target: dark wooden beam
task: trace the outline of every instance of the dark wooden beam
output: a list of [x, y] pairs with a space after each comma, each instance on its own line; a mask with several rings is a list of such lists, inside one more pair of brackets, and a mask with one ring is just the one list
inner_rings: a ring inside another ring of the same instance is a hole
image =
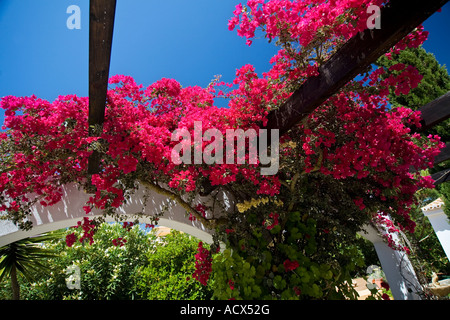
[[419, 109], [421, 111], [422, 121], [421, 120], [422, 127], [417, 130], [419, 132], [430, 128], [449, 118], [450, 118], [450, 91]]
[[437, 156], [436, 156], [434, 161], [434, 165], [436, 165], [440, 163], [450, 159], [450, 143], [447, 143], [446, 145]]
[[[421, 132], [433, 127], [434, 126], [447, 119], [450, 118], [450, 90], [449, 92], [436, 99], [432, 101], [426, 105], [417, 110], [421, 111], [422, 120], [421, 122], [422, 126], [418, 128], [414, 126], [411, 128], [413, 132]], [[434, 166], [440, 163], [450, 159], [450, 143], [447, 143], [446, 145], [436, 157], [434, 162]]]
[[318, 107], [347, 83], [363, 71], [404, 37], [412, 31], [445, 4], [449, 0], [391, 0], [387, 6], [381, 10], [381, 29], [366, 30], [352, 38], [345, 44], [325, 63], [319, 69], [319, 75], [308, 79], [282, 106], [269, 114], [267, 129], [280, 129], [280, 135], [285, 133]]
[[445, 182], [450, 181], [450, 169], [446, 169], [431, 175], [432, 179], [434, 180], [434, 184], [437, 185]]
[[[434, 184], [437, 185], [445, 182], [450, 181], [450, 169], [448, 168], [433, 174], [431, 176], [434, 181]], [[434, 166], [435, 166], [440, 163], [450, 159], [450, 143], [447, 143], [446, 145], [441, 151], [435, 158], [434, 162]]]
[[[116, 0], [90, 0], [89, 49], [89, 117], [88, 119], [90, 136], [98, 136], [101, 134], [105, 116], [107, 89], [109, 74], [112, 44], [115, 14], [116, 4]], [[92, 174], [99, 172], [100, 156], [96, 151], [89, 157], [88, 173]]]

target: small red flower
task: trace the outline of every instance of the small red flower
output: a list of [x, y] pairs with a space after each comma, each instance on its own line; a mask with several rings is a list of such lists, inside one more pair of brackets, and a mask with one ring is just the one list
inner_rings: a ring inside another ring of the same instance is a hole
[[132, 223], [134, 222], [124, 222], [123, 224], [123, 228], [126, 229], [128, 230], [126, 231], [130, 231], [134, 224]]
[[113, 238], [112, 243], [114, 246], [118, 246], [122, 247], [127, 241], [126, 239], [120, 237], [116, 239], [114, 239]]
[[299, 267], [299, 263], [296, 261], [291, 261], [288, 259], [286, 260], [285, 260], [283, 264], [286, 271], [290, 271], [294, 270]]
[[83, 209], [87, 215], [88, 214], [91, 212], [91, 207], [89, 206], [83, 206]]
[[201, 284], [206, 286], [210, 275], [212, 271], [212, 259], [210, 253], [210, 251], [203, 247], [203, 242], [200, 241], [198, 244], [198, 252], [195, 256], [196, 259], [195, 264], [195, 271], [193, 275], [192, 275], [194, 279], [198, 280]]
[[267, 221], [263, 221], [263, 226], [265, 226], [269, 230], [273, 229], [275, 226], [279, 224], [279, 219], [278, 221], [279, 214], [275, 213], [270, 213], [269, 216], [269, 218], [273, 220], [273, 222], [269, 224], [266, 226]]
[[201, 213], [204, 218], [206, 215], [206, 208], [207, 210], [206, 206], [205, 206], [202, 204], [198, 204], [195, 208], [197, 211]]
[[381, 287], [387, 290], [389, 290], [390, 286], [389, 288], [389, 284], [383, 281], [381, 283]]
[[76, 242], [77, 238], [75, 234], [73, 233], [72, 233], [66, 236], [66, 243], [68, 247], [70, 247]]

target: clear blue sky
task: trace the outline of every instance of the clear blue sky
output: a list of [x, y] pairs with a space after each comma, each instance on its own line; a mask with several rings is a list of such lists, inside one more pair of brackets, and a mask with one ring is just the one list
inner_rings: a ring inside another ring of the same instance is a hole
[[[228, 31], [227, 24], [236, 4], [246, 1], [229, 0], [117, 0], [117, 5], [112, 52], [110, 75], [119, 74], [132, 75], [137, 82], [147, 86], [163, 77], [174, 78], [184, 86], [195, 85], [206, 86], [215, 75], [221, 74], [224, 81], [232, 81], [236, 69], [247, 63], [253, 64], [259, 74], [269, 69], [269, 60], [278, 49], [273, 45], [266, 43], [265, 39], [256, 40], [250, 48], [245, 43], [245, 39], [238, 37], [235, 31]], [[32, 94], [51, 101], [64, 94], [88, 95], [88, 54], [89, 0], [0, 0], [0, 98], [6, 95], [27, 96]], [[435, 13], [424, 25], [431, 35], [423, 47], [434, 54], [440, 63], [450, 67], [450, 3], [439, 13]], [[81, 30], [69, 30], [66, 26], [67, 15], [66, 10], [69, 5], [78, 5], [81, 9]], [[0, 126], [3, 122], [3, 111], [0, 109]]]

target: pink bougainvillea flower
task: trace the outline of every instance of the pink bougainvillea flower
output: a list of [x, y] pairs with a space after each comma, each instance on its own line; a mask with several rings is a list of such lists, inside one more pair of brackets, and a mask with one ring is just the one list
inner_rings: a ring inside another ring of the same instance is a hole
[[195, 271], [193, 275], [193, 278], [199, 281], [202, 285], [206, 285], [212, 271], [212, 261], [210, 251], [203, 247], [203, 242], [199, 242], [198, 247], [198, 252], [195, 256], [196, 259], [195, 264]]
[[[64, 195], [62, 185], [74, 183], [93, 191], [83, 209], [87, 214], [93, 209], [114, 210], [122, 205], [141, 179], [156, 186], [164, 185], [174, 196], [199, 194], [203, 181], [215, 188], [231, 188], [245, 184], [258, 195], [273, 196], [282, 192], [282, 182], [279, 175], [266, 176], [260, 173], [260, 163], [250, 164], [248, 154], [244, 164], [220, 162], [215, 163], [195, 162], [195, 151], [203, 152], [209, 146], [208, 141], [195, 142], [196, 124], [202, 123], [201, 135], [213, 128], [225, 136], [228, 129], [254, 130], [258, 133], [267, 126], [269, 113], [281, 106], [304, 81], [317, 75], [322, 64], [346, 41], [366, 29], [367, 5], [383, 6], [384, 0], [329, 1], [325, 0], [249, 0], [246, 5], [237, 5], [227, 26], [251, 45], [261, 38], [277, 41], [281, 47], [270, 61], [270, 68], [259, 75], [254, 66], [247, 64], [236, 69], [234, 78], [229, 83], [214, 81], [205, 88], [198, 86], [182, 86], [177, 80], [164, 78], [144, 87], [128, 75], [115, 75], [110, 78], [103, 131], [99, 137], [90, 137], [88, 124], [89, 98], [72, 95], [59, 96], [53, 103], [33, 96], [27, 97], [4, 96], [0, 101], [5, 117], [0, 142], [4, 151], [0, 156], [6, 167], [0, 175], [0, 193], [12, 201], [0, 204], [0, 209], [12, 218], [32, 204], [39, 203], [43, 206], [51, 206], [59, 202]], [[430, 167], [444, 145], [438, 136], [424, 137], [411, 133], [411, 125], [420, 128], [421, 113], [404, 107], [390, 109], [388, 96], [391, 91], [398, 95], [406, 95], [419, 84], [422, 78], [417, 69], [405, 64], [397, 64], [387, 69], [376, 67], [361, 79], [355, 78], [325, 101], [294, 128], [295, 137], [288, 133], [280, 137], [280, 141], [296, 140], [297, 148], [282, 148], [280, 160], [295, 161], [303, 174], [320, 174], [343, 182], [357, 181], [370, 187], [349, 197], [361, 211], [355, 214], [365, 215], [374, 200], [388, 204], [383, 209], [392, 218], [393, 229], [412, 231], [415, 225], [410, 216], [415, 192], [421, 188], [433, 188], [432, 178], [412, 173], [410, 169], [422, 170]], [[386, 55], [392, 58], [406, 48], [420, 46], [429, 34], [420, 25], [391, 49]], [[182, 131], [192, 138], [183, 140], [182, 146], [191, 151], [191, 163], [175, 163], [170, 155], [179, 142], [172, 139], [174, 131]], [[89, 157], [95, 149], [102, 152], [101, 171], [91, 176], [87, 174]], [[84, 233], [80, 240], [92, 242], [96, 226], [89, 220], [82, 220], [78, 226]], [[208, 206], [192, 205], [192, 217], [207, 218]], [[263, 225], [270, 230], [279, 225], [278, 216], [272, 214]], [[217, 97], [228, 101], [226, 108], [216, 106]], [[206, 253], [200, 253], [200, 266], [207, 266]], [[198, 273], [197, 277], [203, 282], [207, 277]]]

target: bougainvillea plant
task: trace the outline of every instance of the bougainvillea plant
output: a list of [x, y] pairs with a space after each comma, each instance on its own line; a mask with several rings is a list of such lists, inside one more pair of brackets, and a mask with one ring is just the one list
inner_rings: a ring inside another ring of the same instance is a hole
[[[246, 6], [238, 5], [228, 25], [250, 44], [260, 33], [281, 48], [271, 60], [272, 68], [259, 76], [251, 65], [241, 66], [231, 84], [216, 78], [206, 89], [198, 86], [183, 87], [174, 79], [162, 79], [145, 88], [128, 76], [118, 75], [111, 77], [107, 98], [106, 118], [99, 137], [88, 137], [88, 98], [69, 95], [50, 102], [34, 97], [3, 97], [0, 104], [5, 111], [5, 120], [0, 138], [0, 185], [2, 217], [17, 223], [23, 230], [32, 227], [27, 218], [34, 203], [50, 206], [62, 200], [61, 186], [73, 182], [93, 195], [83, 208], [88, 215], [94, 207], [112, 216], [139, 184], [168, 196], [182, 205], [191, 220], [197, 220], [215, 232], [216, 243], [208, 251], [200, 242], [196, 278], [205, 284], [214, 273], [217, 299], [268, 298], [332, 299], [356, 297], [349, 285], [349, 274], [361, 260], [356, 247], [356, 233], [371, 223], [393, 230], [414, 231], [414, 224], [408, 215], [417, 189], [434, 187], [431, 178], [420, 174], [420, 170], [430, 167], [443, 144], [437, 136], [423, 137], [410, 131], [410, 126], [420, 127], [420, 114], [405, 107], [390, 108], [387, 96], [391, 87], [396, 88], [396, 95], [406, 94], [420, 82], [421, 77], [413, 67], [397, 64], [388, 69], [373, 69], [348, 83], [296, 126], [280, 138], [279, 171], [274, 175], [261, 175], [260, 164], [198, 163], [175, 163], [171, 160], [172, 150], [179, 142], [172, 139], [172, 132], [182, 129], [194, 134], [194, 122], [201, 122], [203, 131], [213, 128], [225, 135], [227, 129], [259, 130], [265, 127], [269, 112], [279, 107], [306, 79], [317, 74], [320, 66], [347, 40], [366, 28], [368, 5], [384, 5], [384, 0], [290, 0], [249, 0]], [[189, 200], [199, 193], [213, 197], [219, 191], [228, 193], [234, 201], [234, 210], [215, 217], [207, 203], [195, 203]], [[407, 46], [418, 47], [426, 38], [428, 33], [419, 27], [389, 51], [388, 56], [396, 55]], [[101, 171], [90, 176], [87, 171], [88, 157], [95, 150], [101, 154]], [[82, 239], [91, 239], [97, 223], [86, 217], [78, 226], [86, 231]], [[217, 97], [228, 99], [228, 107], [222, 109], [214, 105]], [[219, 241], [225, 242], [227, 249], [219, 255], [217, 245]], [[205, 149], [210, 142], [199, 145], [188, 147]], [[66, 241], [70, 244], [76, 240], [72, 234]]]

